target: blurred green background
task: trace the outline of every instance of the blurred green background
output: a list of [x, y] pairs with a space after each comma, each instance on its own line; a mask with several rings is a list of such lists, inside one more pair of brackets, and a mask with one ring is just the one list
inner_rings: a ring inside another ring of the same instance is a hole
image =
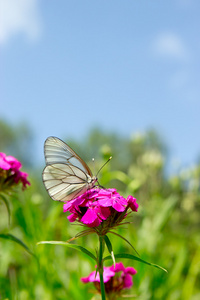
[[[155, 131], [148, 131], [144, 134], [133, 135], [129, 140], [113, 133], [108, 134], [97, 129], [93, 129], [84, 141], [67, 141], [80, 156], [88, 162], [95, 156], [95, 164], [89, 164], [94, 174], [110, 155], [114, 157], [101, 172], [99, 180], [104, 187], [115, 188], [125, 197], [131, 194], [137, 198], [139, 205], [139, 212], [131, 214], [128, 219], [131, 223], [116, 230], [131, 242], [140, 254], [141, 258], [160, 265], [168, 270], [168, 274], [160, 270], [140, 263], [127, 260], [123, 260], [124, 266], [133, 266], [138, 272], [134, 279], [134, 287], [126, 294], [135, 295], [136, 299], [196, 300], [200, 298], [200, 234], [199, 230], [200, 218], [200, 165], [196, 164], [193, 168], [184, 169], [180, 168], [176, 175], [170, 175], [167, 171], [167, 147]], [[43, 185], [41, 175], [43, 166], [36, 167], [34, 163], [33, 138], [30, 130], [24, 125], [15, 128], [1, 120], [0, 125], [0, 150], [8, 155], [13, 155], [23, 163], [22, 171], [28, 172], [31, 185], [24, 192], [18, 189], [14, 196], [8, 197], [11, 209], [11, 221], [9, 227], [7, 210], [3, 202], [0, 202], [0, 233], [10, 233], [22, 240], [38, 258], [31, 255], [16, 243], [4, 239], [0, 239], [0, 299], [18, 299], [22, 300], [37, 299], [51, 300], [56, 299], [92, 299], [92, 284], [85, 285], [79, 280], [94, 270], [94, 263], [81, 253], [61, 246], [47, 245], [36, 246], [37, 241], [53, 240], [66, 241], [84, 228], [70, 224], [66, 218], [67, 214], [63, 212], [62, 204], [50, 199]], [[126, 243], [114, 236], [109, 235], [114, 247], [115, 253], [126, 252], [134, 254], [131, 248]], [[96, 236], [92, 235], [78, 239], [75, 243], [85, 246], [94, 253], [97, 246], [98, 240]]]

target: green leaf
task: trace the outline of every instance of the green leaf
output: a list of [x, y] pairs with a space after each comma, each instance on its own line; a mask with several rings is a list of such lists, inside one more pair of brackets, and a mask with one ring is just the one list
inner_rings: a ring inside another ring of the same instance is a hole
[[37, 245], [45, 244], [58, 245], [66, 246], [71, 248], [75, 249], [84, 253], [90, 257], [94, 260], [96, 261], [96, 258], [90, 251], [83, 247], [78, 245], [71, 244], [66, 242], [60, 241], [40, 241], [42, 242], [38, 242]]
[[76, 238], [80, 237], [94, 233], [97, 233], [95, 231], [91, 229], [87, 229], [87, 230], [82, 231], [76, 234], [75, 237]]
[[34, 253], [33, 255], [33, 253], [28, 247], [28, 246], [19, 239], [11, 234], [0, 234], [0, 238], [2, 238], [15, 242], [24, 248], [27, 252], [35, 257], [36, 257]]
[[105, 236], [103, 237], [106, 244], [108, 250], [111, 255], [111, 256], [115, 267], [116, 261], [115, 263], [115, 258], [111, 242], [110, 241], [110, 240], [107, 235], [103, 235]]
[[[155, 267], [164, 271], [168, 273], [167, 270], [160, 266], [152, 263], [150, 263], [142, 259], [131, 254], [121, 253], [122, 254], [117, 254], [116, 253], [115, 258], [122, 258], [135, 260], [151, 266]], [[108, 256], [104, 258], [104, 260], [108, 260], [111, 259], [110, 256]]]
[[107, 246], [109, 253], [111, 253], [113, 251], [111, 242], [110, 241], [110, 240], [107, 235], [104, 235], [103, 237]]
[[85, 230], [80, 232], [75, 235], [76, 236], [72, 238], [67, 241], [68, 242], [70, 242], [84, 236], [91, 234], [96, 233], [94, 230], [88, 229], [89, 230]]
[[119, 237], [126, 241], [133, 249], [137, 254], [139, 257], [140, 255], [139, 254], [131, 243], [125, 238], [119, 234], [112, 231], [110, 231], [108, 232], [118, 236]]
[[4, 195], [0, 194], [0, 199], [5, 203], [8, 213], [8, 223], [10, 226], [10, 215], [11, 215], [9, 203], [7, 199]]

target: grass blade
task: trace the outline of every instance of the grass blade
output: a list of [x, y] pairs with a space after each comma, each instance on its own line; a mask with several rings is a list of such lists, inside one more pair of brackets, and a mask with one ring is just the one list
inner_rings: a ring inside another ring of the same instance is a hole
[[[151, 266], [155, 267], [164, 271], [168, 273], [167, 270], [160, 266], [152, 263], [150, 263], [142, 259], [131, 254], [121, 253], [122, 254], [117, 254], [116, 253], [115, 258], [122, 258], [135, 260]], [[104, 258], [104, 260], [108, 260], [111, 259], [110, 256], [108, 256]]]
[[40, 241], [42, 242], [38, 242], [37, 245], [45, 244], [58, 245], [66, 246], [70, 248], [76, 249], [76, 250], [80, 251], [85, 254], [92, 258], [92, 259], [96, 261], [96, 258], [90, 251], [83, 247], [79, 245], [69, 244], [71, 243], [60, 241]]
[[34, 253], [33, 255], [33, 252], [29, 249], [27, 245], [19, 239], [11, 234], [0, 234], [0, 238], [6, 239], [11, 241], [15, 242], [21, 246], [30, 254], [36, 257]]
[[118, 236], [119, 237], [126, 241], [133, 249], [137, 254], [139, 257], [140, 255], [139, 254], [132, 244], [125, 238], [119, 234], [112, 231], [110, 231], [108, 232]]
[[113, 261], [114, 266], [115, 268], [116, 261], [115, 263], [115, 258], [111, 242], [110, 241], [110, 240], [106, 234], [104, 237], [104, 240], [106, 244], [108, 250], [110, 254]]
[[0, 199], [5, 203], [8, 213], [8, 223], [10, 227], [10, 217], [11, 215], [9, 203], [7, 199], [4, 195], [0, 194]]

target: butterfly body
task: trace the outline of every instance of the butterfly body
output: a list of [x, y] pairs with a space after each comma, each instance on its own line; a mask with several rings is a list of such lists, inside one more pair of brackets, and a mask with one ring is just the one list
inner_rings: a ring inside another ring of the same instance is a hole
[[44, 147], [45, 158], [46, 162], [46, 166], [43, 171], [43, 181], [46, 188], [50, 196], [53, 200], [66, 202], [75, 198], [79, 196], [85, 192], [89, 189], [93, 188], [97, 181], [97, 177], [92, 175], [91, 171], [85, 162], [65, 143], [61, 140], [55, 137], [48, 137], [45, 142]]

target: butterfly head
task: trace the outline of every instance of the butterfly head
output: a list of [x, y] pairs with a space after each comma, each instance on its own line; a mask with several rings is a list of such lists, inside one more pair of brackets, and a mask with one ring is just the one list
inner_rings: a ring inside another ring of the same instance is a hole
[[87, 181], [91, 188], [94, 187], [95, 184], [98, 180], [97, 176], [93, 176], [91, 177], [87, 174], [86, 173], [88, 180], [89, 181]]

